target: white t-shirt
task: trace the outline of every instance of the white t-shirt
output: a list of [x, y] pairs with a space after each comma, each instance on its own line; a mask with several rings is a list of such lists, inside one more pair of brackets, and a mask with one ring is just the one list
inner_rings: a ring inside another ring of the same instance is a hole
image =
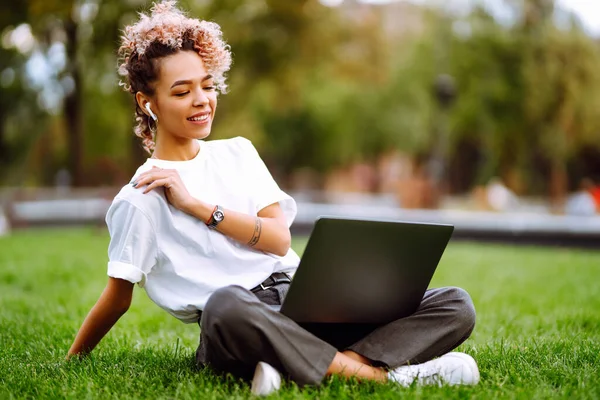
[[[177, 318], [188, 323], [196, 322], [209, 297], [215, 290], [230, 285], [239, 285], [250, 290], [275, 272], [294, 272], [299, 263], [299, 256], [291, 249], [282, 257], [256, 250], [207, 227], [204, 222], [172, 206], [166, 199], [162, 187], [143, 195], [143, 189], [127, 185], [117, 195], [107, 213], [106, 220], [111, 238], [109, 249], [108, 276], [135, 283], [144, 288], [151, 300]], [[188, 191], [191, 195], [208, 203], [222, 206], [226, 210], [233, 210], [254, 216], [266, 206], [279, 202], [290, 227], [297, 213], [296, 202], [280, 189], [250, 141], [241, 137], [227, 140], [200, 141], [200, 151], [194, 159], [186, 161], [171, 161], [148, 159], [137, 171], [133, 178], [154, 166], [177, 170]]]

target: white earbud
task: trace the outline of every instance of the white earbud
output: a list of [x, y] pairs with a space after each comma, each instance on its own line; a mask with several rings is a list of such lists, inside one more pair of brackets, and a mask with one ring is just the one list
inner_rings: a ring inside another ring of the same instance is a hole
[[150, 107], [150, 103], [148, 101], [145, 105], [146, 110], [147, 110], [154, 121], [157, 121], [158, 119], [156, 115], [153, 112]]

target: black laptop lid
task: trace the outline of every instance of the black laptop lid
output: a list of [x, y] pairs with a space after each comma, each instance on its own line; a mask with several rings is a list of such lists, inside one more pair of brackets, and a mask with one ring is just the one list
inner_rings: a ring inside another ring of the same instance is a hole
[[282, 308], [281, 312], [298, 322], [325, 323], [387, 323], [414, 313], [420, 303], [454, 229], [452, 225], [331, 218], [320, 218], [316, 223]]

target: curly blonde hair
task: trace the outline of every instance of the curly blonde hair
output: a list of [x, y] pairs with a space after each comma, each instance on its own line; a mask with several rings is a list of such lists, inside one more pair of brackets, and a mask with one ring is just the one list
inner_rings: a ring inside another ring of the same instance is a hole
[[[127, 91], [135, 95], [138, 91], [151, 96], [155, 94], [153, 84], [158, 79], [159, 73], [157, 60], [183, 50], [197, 52], [202, 59], [206, 69], [213, 77], [216, 89], [222, 93], [226, 93], [227, 89], [225, 73], [229, 70], [232, 62], [230, 48], [223, 39], [221, 30], [218, 24], [187, 17], [176, 5], [176, 1], [163, 1], [152, 6], [150, 16], [140, 12], [140, 18], [135, 24], [125, 27], [118, 53], [120, 59], [118, 73], [122, 78], [119, 84]], [[155, 139], [150, 128], [149, 119], [136, 102], [134, 134], [141, 138], [144, 149], [151, 154], [155, 146]]]

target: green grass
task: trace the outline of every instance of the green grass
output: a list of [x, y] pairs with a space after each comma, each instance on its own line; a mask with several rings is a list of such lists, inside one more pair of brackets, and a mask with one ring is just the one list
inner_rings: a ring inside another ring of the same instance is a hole
[[[0, 399], [11, 398], [137, 398], [144, 399], [167, 398], [248, 398], [250, 394], [248, 385], [235, 379], [221, 379], [207, 370], [196, 370], [192, 361], [199, 334], [198, 326], [182, 324], [149, 301], [143, 291], [136, 288], [132, 307], [89, 357], [81, 361], [65, 362], [64, 357], [83, 319], [100, 294], [105, 284], [108, 236], [104, 230], [70, 229], [21, 231], [0, 240]], [[452, 243], [446, 251], [434, 279], [434, 286], [449, 285], [461, 286], [472, 294], [478, 313], [478, 322], [474, 334], [460, 349], [474, 356], [479, 363], [482, 381], [476, 388], [400, 388], [394, 385], [363, 384], [337, 379], [327, 380], [321, 387], [301, 390], [289, 382], [274, 398], [280, 398], [464, 398], [600, 398], [600, 252], [560, 249]], [[305, 241], [294, 242], [295, 249], [302, 251]]]

